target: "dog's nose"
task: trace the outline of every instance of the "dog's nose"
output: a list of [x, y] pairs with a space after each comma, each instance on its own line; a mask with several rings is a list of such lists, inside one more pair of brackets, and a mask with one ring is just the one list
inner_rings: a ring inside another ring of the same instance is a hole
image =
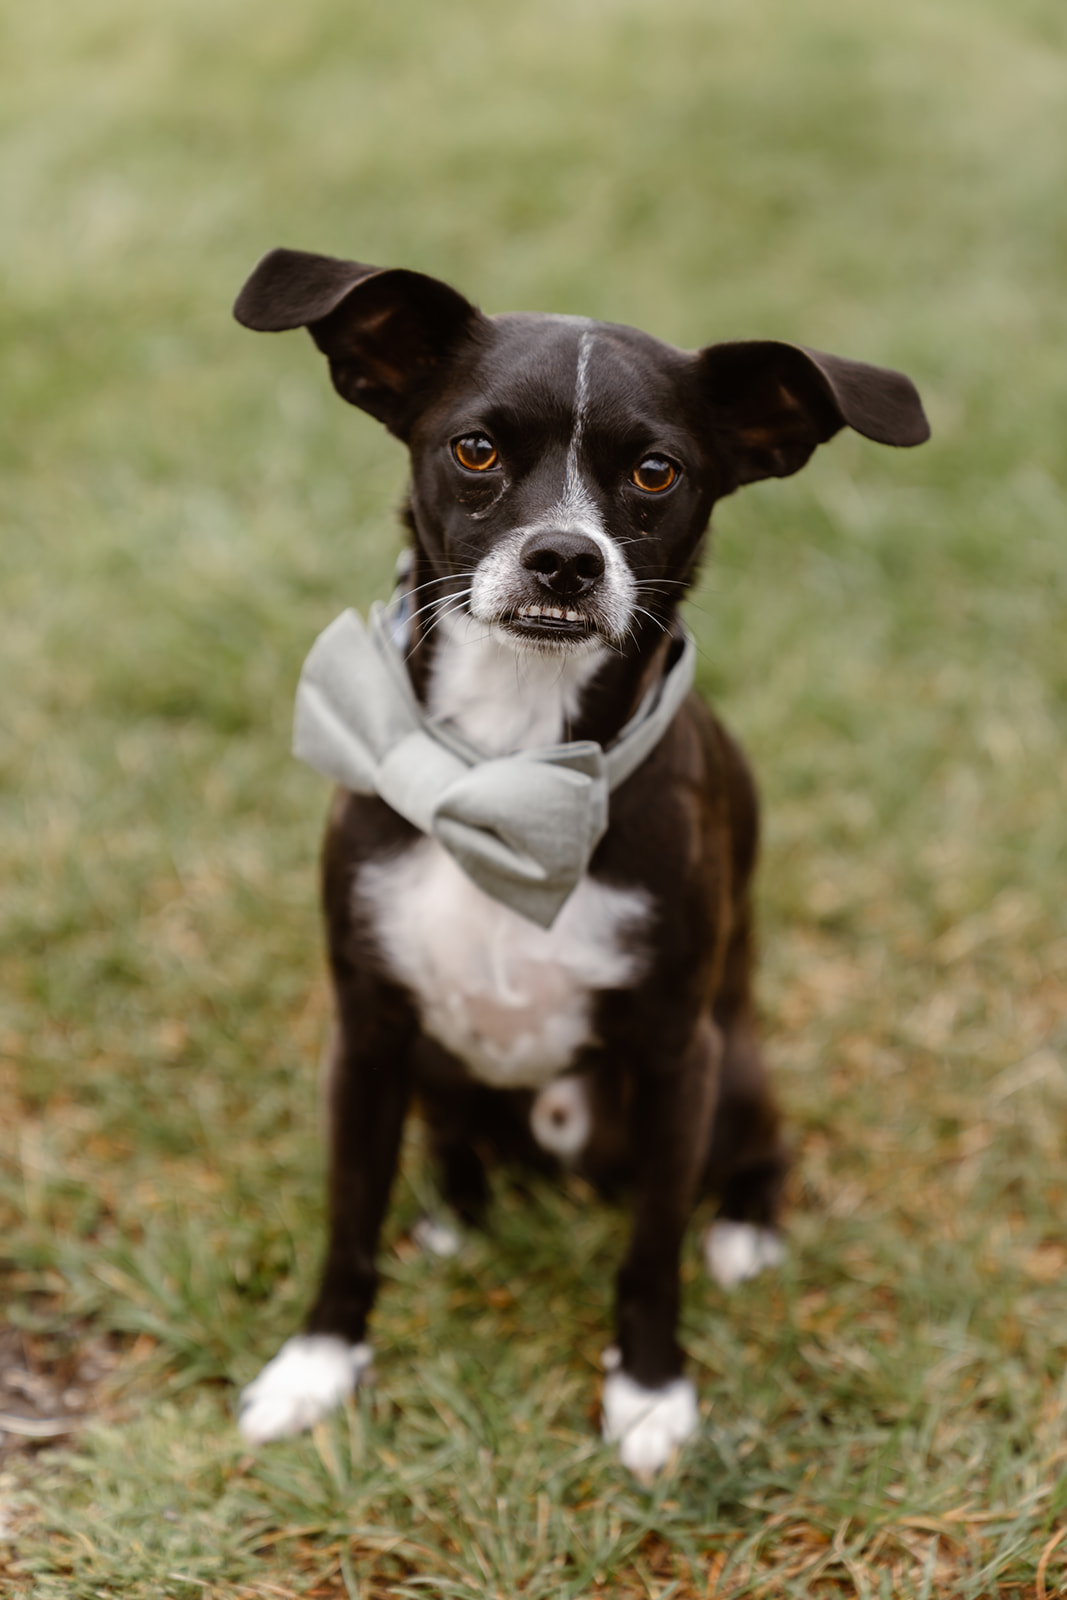
[[560, 598], [569, 598], [587, 593], [603, 575], [605, 568], [603, 553], [597, 543], [586, 534], [560, 529], [550, 529], [531, 535], [522, 549], [521, 562], [524, 568], [535, 574], [542, 587]]

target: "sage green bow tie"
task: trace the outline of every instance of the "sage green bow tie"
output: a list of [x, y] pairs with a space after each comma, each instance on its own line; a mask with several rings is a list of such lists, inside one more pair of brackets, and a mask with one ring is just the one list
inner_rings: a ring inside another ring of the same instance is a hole
[[695, 650], [687, 634], [677, 660], [607, 751], [594, 741], [577, 741], [495, 757], [485, 756], [446, 724], [429, 721], [415, 697], [396, 635], [404, 629], [401, 596], [388, 607], [373, 605], [367, 627], [355, 612], [347, 609], [318, 636], [304, 664], [296, 696], [292, 753], [353, 792], [377, 795], [422, 832], [436, 838], [480, 889], [543, 927], [549, 927], [584, 872], [608, 822], [608, 795], [653, 751], [685, 697], [693, 680]]

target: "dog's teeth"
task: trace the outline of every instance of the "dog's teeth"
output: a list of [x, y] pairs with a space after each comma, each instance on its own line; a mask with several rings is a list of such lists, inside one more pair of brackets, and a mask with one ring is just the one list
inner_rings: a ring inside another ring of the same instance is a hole
[[572, 622], [581, 622], [582, 618], [581, 613], [574, 609], [538, 604], [525, 604], [520, 606], [517, 613], [518, 617], [526, 619], [548, 619]]

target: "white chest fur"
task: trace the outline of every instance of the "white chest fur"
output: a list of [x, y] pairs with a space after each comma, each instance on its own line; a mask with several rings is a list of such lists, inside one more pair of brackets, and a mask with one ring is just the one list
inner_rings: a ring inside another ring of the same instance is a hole
[[545, 930], [487, 896], [471, 882], [437, 842], [425, 837], [397, 858], [365, 864], [355, 888], [362, 908], [370, 913], [379, 944], [393, 973], [414, 993], [425, 1030], [459, 1058], [479, 1080], [497, 1087], [540, 1087], [569, 1065], [578, 1049], [591, 1041], [592, 1002], [595, 991], [626, 986], [638, 977], [642, 959], [633, 949], [649, 911], [648, 897], [644, 890], [615, 888], [583, 878], [551, 927]]
[[[470, 616], [445, 616], [439, 626], [439, 643], [432, 670], [427, 707], [432, 718], [446, 720], [489, 756], [550, 745], [569, 737], [569, 726], [577, 713], [582, 690], [595, 673], [607, 651], [600, 643], [590, 644], [568, 658], [521, 648]], [[495, 553], [483, 566], [496, 560]]]
[[[437, 842], [424, 837], [400, 856], [363, 865], [355, 890], [361, 909], [368, 913], [389, 968], [414, 994], [425, 1030], [459, 1058], [479, 1080], [498, 1087], [540, 1087], [564, 1070], [591, 1037], [594, 993], [634, 983], [643, 965], [640, 936], [650, 909], [646, 891], [605, 886], [587, 876], [580, 881], [550, 929], [544, 929], [481, 892]], [[604, 655], [599, 643], [567, 657], [526, 650], [471, 617], [443, 616], [429, 689], [429, 713], [448, 722], [492, 756], [565, 740], [583, 690]]]

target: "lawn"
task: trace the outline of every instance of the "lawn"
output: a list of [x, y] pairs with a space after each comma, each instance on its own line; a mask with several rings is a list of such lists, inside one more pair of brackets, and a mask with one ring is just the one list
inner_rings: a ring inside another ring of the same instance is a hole
[[[265, 0], [40, 0], [0, 16], [0, 320], [5, 424], [0, 434], [0, 879], [0, 1593], [45, 1600], [277, 1597], [917, 1597], [1052, 1596], [1067, 1580], [1067, 963], [1064, 796], [1067, 791], [1067, 15], [1060, 0], [659, 0], [541, 0], [525, 6]], [[311, 1436], [249, 1453], [233, 1428], [234, 1394], [297, 1324], [315, 1278], [323, 1199], [315, 1083], [329, 1016], [314, 890], [326, 785], [287, 756], [292, 687], [310, 639], [338, 610], [384, 592], [397, 554], [402, 450], [334, 396], [307, 337], [251, 338], [229, 319], [231, 299], [259, 254], [277, 243], [419, 268], [449, 279], [489, 310], [530, 307], [631, 322], [688, 347], [724, 337], [779, 337], [905, 369], [924, 393], [935, 437], [914, 453], [840, 437], [796, 479], [756, 487], [718, 509], [713, 555], [690, 607], [703, 685], [752, 754], [764, 795], [761, 1016], [795, 1145], [786, 1269], [725, 1297], [686, 1259], [684, 1324], [704, 1425], [673, 1473], [642, 1490], [596, 1437], [598, 1369], [625, 1220], [575, 1184], [496, 1194], [494, 1235], [437, 1264], [407, 1240], [426, 1182], [413, 1132], [385, 1240], [374, 1387]]]

